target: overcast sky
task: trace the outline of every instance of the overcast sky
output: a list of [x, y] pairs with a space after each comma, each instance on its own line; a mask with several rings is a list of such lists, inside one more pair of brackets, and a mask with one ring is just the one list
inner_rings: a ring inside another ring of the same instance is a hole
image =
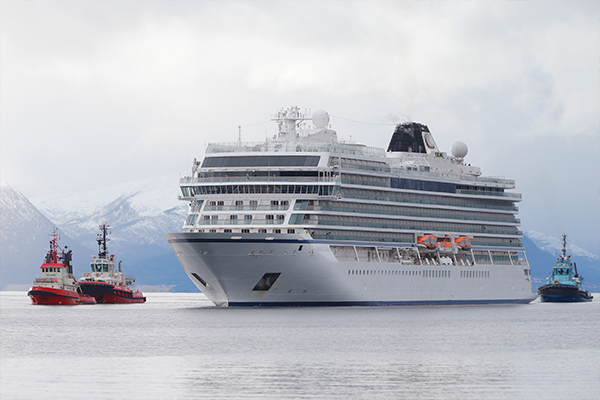
[[519, 207], [523, 230], [535, 230], [557, 237], [566, 232], [580, 246], [599, 255], [600, 229], [600, 2], [594, 1], [161, 1], [0, 1], [1, 29], [0, 65], [1, 177], [28, 197], [81, 191], [176, 172], [187, 173], [193, 157], [202, 157], [206, 142], [235, 141], [241, 124], [243, 141], [259, 141], [276, 133], [276, 125], [268, 120], [279, 108], [293, 106], [328, 111], [338, 136], [377, 147], [387, 147], [395, 121], [408, 119], [428, 125], [442, 150], [449, 152], [453, 141], [462, 140], [470, 147], [467, 162], [481, 167], [484, 174], [515, 179], [523, 200]]

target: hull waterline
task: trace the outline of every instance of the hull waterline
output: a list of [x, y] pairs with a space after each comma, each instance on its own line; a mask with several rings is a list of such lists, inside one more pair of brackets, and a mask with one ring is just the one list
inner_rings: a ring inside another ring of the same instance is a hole
[[593, 297], [590, 293], [584, 290], [580, 290], [577, 286], [558, 284], [541, 286], [538, 290], [539, 297], [541, 302], [588, 302], [592, 301]]
[[94, 298], [98, 304], [132, 303], [144, 303], [147, 299], [139, 292], [134, 292], [128, 288], [115, 286], [111, 284], [102, 282], [80, 282], [80, 286], [83, 293]]
[[76, 305], [81, 304], [79, 300], [79, 295], [77, 292], [54, 288], [44, 287], [32, 287], [27, 294], [34, 305]]
[[[248, 241], [233, 239], [221, 234], [180, 233], [165, 235], [189, 277], [204, 294], [218, 306], [372, 306], [529, 303], [537, 297], [531, 290], [529, 281], [524, 279], [523, 266], [496, 268], [490, 265], [464, 266], [440, 266], [408, 265], [399, 263], [367, 262], [340, 262], [331, 253], [329, 244], [303, 240], [299, 236], [285, 235], [265, 241], [266, 235], [250, 235]], [[264, 279], [273, 281], [261, 287]]]

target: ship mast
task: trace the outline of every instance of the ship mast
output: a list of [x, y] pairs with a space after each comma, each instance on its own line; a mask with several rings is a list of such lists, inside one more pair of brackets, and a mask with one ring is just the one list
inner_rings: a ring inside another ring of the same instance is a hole
[[564, 259], [566, 256], [566, 239], [567, 235], [565, 234], [561, 235], [563, 236], [563, 244], [562, 253]]
[[46, 257], [46, 263], [58, 263], [58, 252], [60, 248], [58, 244], [58, 239], [60, 238], [58, 232], [58, 228], [54, 228], [52, 234], [50, 234], [52, 240], [50, 240], [50, 249]]
[[296, 105], [287, 109], [282, 109], [270, 120], [277, 122], [279, 128], [278, 139], [286, 141], [292, 141], [296, 140], [298, 134], [296, 129], [301, 122], [311, 118], [304, 115]]
[[103, 218], [100, 227], [101, 233], [97, 234], [97, 241], [99, 248], [98, 258], [102, 259], [106, 259], [108, 254], [107, 247], [107, 243], [110, 239], [107, 236], [107, 232], [110, 227]]

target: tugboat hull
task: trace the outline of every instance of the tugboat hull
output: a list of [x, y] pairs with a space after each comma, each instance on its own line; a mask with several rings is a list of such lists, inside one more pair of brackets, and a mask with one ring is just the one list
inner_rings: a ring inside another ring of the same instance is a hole
[[538, 288], [538, 292], [541, 302], [587, 302], [592, 301], [593, 297], [590, 293], [575, 286], [571, 285], [557, 284], [548, 285]]
[[27, 293], [34, 305], [76, 305], [80, 304], [79, 299], [79, 294], [73, 291], [54, 288], [37, 286], [33, 286]]
[[114, 304], [115, 303], [144, 303], [147, 299], [138, 291], [134, 292], [127, 287], [117, 286], [104, 282], [95, 281], [90, 282], [80, 281], [80, 287], [83, 293], [96, 299], [96, 303]]

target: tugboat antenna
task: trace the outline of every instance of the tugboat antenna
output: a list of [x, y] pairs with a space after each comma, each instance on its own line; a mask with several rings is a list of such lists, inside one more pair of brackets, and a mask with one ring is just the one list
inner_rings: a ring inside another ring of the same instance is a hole
[[99, 246], [99, 250], [98, 257], [101, 258], [107, 258], [107, 241], [111, 240], [107, 237], [107, 231], [110, 227], [111, 226], [107, 225], [105, 220], [103, 219], [100, 226], [99, 225], [101, 232], [102, 233], [97, 235], [97, 242]]
[[566, 257], [566, 239], [567, 235], [565, 234], [561, 235], [563, 236], [563, 245], [562, 252], [563, 258]]

